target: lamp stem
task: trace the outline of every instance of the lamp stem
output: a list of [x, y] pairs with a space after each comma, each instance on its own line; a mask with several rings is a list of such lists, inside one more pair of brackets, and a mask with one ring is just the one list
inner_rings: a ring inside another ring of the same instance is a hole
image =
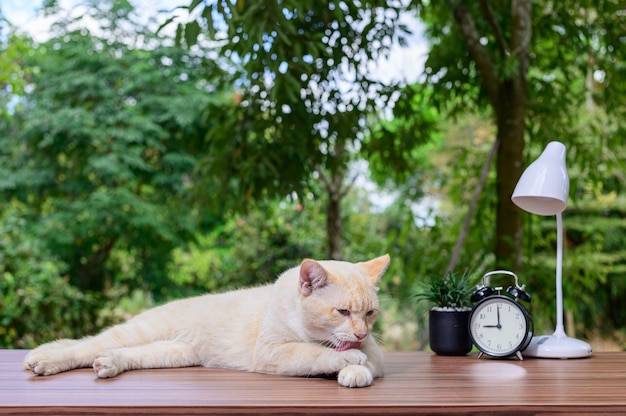
[[563, 234], [562, 213], [556, 213], [557, 227], [557, 247], [556, 270], [556, 311], [557, 321], [554, 336], [566, 336], [564, 328], [563, 317], [563, 296], [562, 285], [563, 239]]
[[587, 343], [574, 338], [568, 337], [565, 333], [563, 322], [562, 264], [563, 254], [563, 232], [562, 217], [561, 213], [557, 213], [557, 237], [556, 282], [556, 298], [557, 320], [555, 332], [551, 335], [545, 336], [534, 336], [531, 341], [528, 347], [524, 350], [524, 354], [532, 357], [553, 358], [577, 358], [586, 357], [592, 354], [591, 346]]

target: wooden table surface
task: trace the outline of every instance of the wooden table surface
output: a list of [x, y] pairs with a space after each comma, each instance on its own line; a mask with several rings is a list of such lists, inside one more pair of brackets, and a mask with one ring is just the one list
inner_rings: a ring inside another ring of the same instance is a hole
[[321, 414], [508, 414], [626, 414], [626, 352], [595, 353], [589, 358], [569, 360], [538, 359], [514, 360], [477, 359], [475, 355], [463, 357], [440, 357], [427, 352], [386, 352], [387, 375], [368, 388], [354, 389], [340, 387], [334, 379], [281, 377], [218, 369], [195, 368], [130, 371], [112, 379], [98, 379], [91, 369], [76, 370], [49, 377], [35, 376], [22, 369], [23, 350], [0, 350], [0, 413], [17, 414], [177, 414], [259, 414], [263, 413], [280, 414], [312, 413]]

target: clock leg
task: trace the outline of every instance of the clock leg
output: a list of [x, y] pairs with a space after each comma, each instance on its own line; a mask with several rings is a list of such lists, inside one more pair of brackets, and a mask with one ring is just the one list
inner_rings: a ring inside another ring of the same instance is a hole
[[523, 357], [521, 352], [520, 351], [516, 351], [515, 354], [521, 362], [522, 360], [523, 362]]

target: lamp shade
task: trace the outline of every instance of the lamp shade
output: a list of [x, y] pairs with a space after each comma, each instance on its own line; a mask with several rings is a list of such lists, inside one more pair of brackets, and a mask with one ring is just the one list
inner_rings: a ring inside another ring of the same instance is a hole
[[569, 180], [565, 163], [566, 149], [562, 143], [555, 141], [548, 144], [538, 159], [528, 166], [520, 178], [511, 198], [516, 205], [526, 211], [534, 214], [547, 216], [559, 214], [566, 209], [569, 190]]

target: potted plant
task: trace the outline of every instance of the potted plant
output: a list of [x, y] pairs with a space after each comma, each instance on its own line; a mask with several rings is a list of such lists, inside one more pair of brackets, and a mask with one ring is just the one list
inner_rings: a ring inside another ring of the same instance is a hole
[[423, 290], [414, 296], [419, 300], [428, 301], [431, 305], [429, 312], [429, 342], [431, 350], [439, 355], [465, 355], [472, 350], [472, 343], [469, 334], [468, 322], [471, 309], [471, 295], [474, 289], [470, 284], [470, 275], [466, 273], [460, 276], [455, 273], [449, 271], [441, 276], [434, 276], [429, 282], [421, 284]]

